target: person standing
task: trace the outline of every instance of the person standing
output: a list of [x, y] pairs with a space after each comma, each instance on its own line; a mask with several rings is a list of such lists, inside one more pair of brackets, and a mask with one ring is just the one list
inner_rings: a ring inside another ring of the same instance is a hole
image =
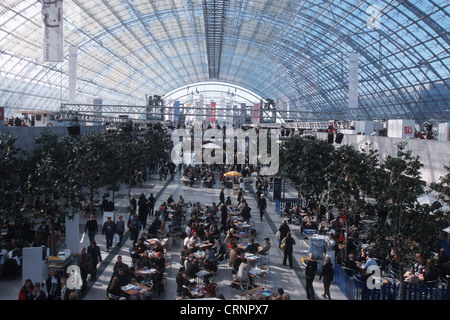
[[222, 188], [220, 193], [218, 206], [225, 203], [225, 199], [224, 188]]
[[149, 213], [148, 206], [148, 201], [145, 197], [144, 194], [142, 194], [139, 200], [139, 211], [138, 216], [139, 214], [139, 219], [141, 222], [143, 228], [145, 228], [147, 223], [148, 211]]
[[130, 210], [130, 214], [133, 215], [136, 213], [137, 207], [137, 200], [135, 198], [134, 194], [132, 194], [129, 202]]
[[323, 284], [324, 292], [321, 297], [327, 298], [331, 300], [330, 290], [330, 286], [334, 276], [333, 264], [330, 256], [326, 256], [325, 261], [325, 263], [320, 274], [319, 279], [323, 279]]
[[46, 283], [48, 300], [53, 300], [61, 294], [61, 278], [59, 277], [54, 269], [49, 270], [49, 276], [46, 280]]
[[31, 280], [32, 279], [26, 279], [26, 280], [23, 287], [20, 289], [19, 293], [18, 300], [32, 300], [33, 298], [33, 284]]
[[305, 268], [306, 284], [306, 291], [308, 300], [314, 300], [315, 298], [313, 283], [317, 270], [317, 262], [315, 259], [314, 254], [310, 253], [308, 262], [307, 263]]
[[32, 293], [32, 300], [48, 300], [47, 297], [47, 296], [43, 290], [41, 288], [41, 284], [40, 282], [36, 282], [35, 281], [34, 286]]
[[91, 280], [96, 280], [96, 278], [97, 266], [99, 262], [102, 262], [102, 258], [99, 246], [98, 247], [96, 243], [94, 240], [88, 248], [87, 247], [87, 252], [91, 255], [93, 259], [93, 263], [91, 271]]
[[122, 216], [120, 216], [119, 215], [118, 220], [116, 223], [116, 233], [118, 234], [119, 238], [119, 244], [121, 245], [124, 232], [125, 232], [125, 223]]
[[154, 194], [150, 194], [150, 198], [149, 196], [147, 203], [148, 209], [148, 215], [149, 213], [152, 217], [154, 214], [154, 207], [156, 200], [153, 195]]
[[221, 226], [220, 231], [223, 231], [221, 232], [226, 233], [226, 228], [228, 217], [228, 209], [226, 204], [225, 203], [221, 206], [220, 210], [221, 214]]
[[87, 234], [90, 242], [95, 241], [95, 236], [98, 232], [98, 224], [96, 219], [94, 219], [94, 215], [90, 215], [90, 217], [88, 221], [86, 222], [85, 227], [84, 234], [88, 233]]
[[102, 235], [104, 235], [106, 239], [106, 251], [108, 252], [112, 246], [113, 238], [116, 230], [115, 225], [115, 224], [111, 219], [111, 217], [107, 217], [107, 221], [104, 224], [102, 230]]
[[290, 229], [288, 225], [286, 220], [283, 220], [281, 226], [280, 224], [279, 230], [278, 230], [280, 234], [279, 241], [279, 246], [281, 246], [281, 241], [286, 237], [288, 232], [290, 232]]
[[267, 203], [265, 198], [264, 195], [265, 194], [261, 194], [259, 199], [258, 200], [257, 208], [259, 209], [260, 213], [260, 219], [262, 222], [264, 214], [267, 207]]
[[335, 259], [336, 253], [335, 248], [336, 250], [336, 241], [333, 234], [331, 233], [329, 233], [328, 238], [326, 241], [326, 252], [327, 256], [329, 256], [331, 260], [331, 263], [335, 263]]
[[286, 265], [287, 259], [289, 262], [289, 266], [291, 270], [293, 267], [293, 260], [292, 256], [293, 252], [293, 246], [296, 244], [294, 239], [291, 236], [291, 232], [288, 232], [286, 236], [283, 240], [282, 243], [284, 242], [284, 250], [283, 265]]

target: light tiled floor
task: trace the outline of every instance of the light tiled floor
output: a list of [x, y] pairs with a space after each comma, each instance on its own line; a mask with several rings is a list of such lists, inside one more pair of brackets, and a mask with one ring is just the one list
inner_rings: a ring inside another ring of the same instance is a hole
[[[280, 224], [282, 219], [275, 211], [269, 193], [267, 216], [260, 222], [255, 195], [251, 190], [247, 190], [245, 197], [252, 210], [252, 220], [258, 232], [256, 240], [261, 243], [265, 237], [271, 238], [272, 247], [270, 251], [270, 275], [266, 279], [266, 285], [275, 290], [280, 286], [290, 295], [292, 300], [306, 300], [306, 295], [304, 287], [304, 272], [300, 262], [301, 251], [307, 249], [308, 243], [302, 243], [303, 240], [296, 238], [297, 243], [294, 249], [294, 270], [282, 265], [282, 252], [278, 247], [278, 241], [274, 236]], [[217, 183], [213, 189], [203, 188], [197, 184], [192, 187], [184, 186], [181, 182], [178, 172], [173, 181], [160, 181], [157, 175], [152, 175], [151, 179], [141, 186], [137, 186], [131, 189], [131, 193], [138, 197], [142, 192], [148, 197], [150, 193], [158, 196], [155, 208], [172, 195], [176, 200], [181, 193], [186, 202], [200, 202], [204, 204], [209, 204], [213, 202], [219, 202], [219, 195], [221, 186]], [[89, 281], [88, 291], [83, 300], [106, 300], [106, 288], [112, 274], [112, 268], [118, 254], [122, 255], [125, 263], [132, 263], [128, 252], [132, 241], [127, 241], [121, 246], [117, 246], [109, 252], [105, 252], [105, 240], [103, 236], [97, 234], [96, 241], [102, 250], [103, 262], [98, 266], [97, 281]], [[168, 280], [165, 293], [160, 296], [154, 295], [153, 300], [174, 300], [176, 286], [175, 279], [179, 266], [179, 253], [181, 249], [181, 241], [177, 241], [171, 253], [172, 263], [168, 270]], [[231, 272], [226, 265], [221, 265], [219, 275], [214, 279], [219, 285], [219, 291], [228, 300], [239, 300], [243, 297], [235, 290], [230, 287]], [[16, 300], [21, 286], [23, 285], [21, 277], [12, 280], [0, 279], [0, 300]], [[126, 210], [128, 203], [128, 188], [124, 185], [116, 194], [116, 213], [122, 213], [124, 217], [128, 217]], [[331, 293], [333, 300], [345, 300], [345, 297], [336, 286], [332, 283]], [[321, 282], [317, 279], [314, 283], [317, 299], [322, 299], [321, 295], [323, 291]], [[84, 224], [87, 218], [83, 215], [80, 219], [80, 235], [84, 228]], [[237, 199], [230, 189], [225, 189], [226, 195], [230, 195], [233, 202]], [[98, 214], [96, 218], [100, 224], [103, 218]], [[153, 218], [149, 217], [147, 227]]]

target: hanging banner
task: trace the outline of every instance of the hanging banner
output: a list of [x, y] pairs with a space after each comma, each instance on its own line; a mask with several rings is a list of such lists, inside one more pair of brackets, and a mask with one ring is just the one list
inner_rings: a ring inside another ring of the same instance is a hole
[[254, 104], [253, 118], [253, 122], [254, 124], [258, 124], [260, 119], [259, 117], [260, 113], [260, 104], [258, 103], [256, 104]]
[[211, 113], [210, 122], [213, 123], [216, 121], [216, 102], [211, 102]]
[[62, 62], [64, 57], [63, 52], [63, 0], [41, 0], [42, 4], [43, 35], [43, 62]]
[[175, 101], [174, 104], [174, 120], [173, 118], [174, 123], [178, 122], [179, 121], [180, 105], [180, 101]]
[[349, 109], [357, 109], [358, 107], [358, 57], [358, 53], [349, 53], [349, 78], [348, 105]]

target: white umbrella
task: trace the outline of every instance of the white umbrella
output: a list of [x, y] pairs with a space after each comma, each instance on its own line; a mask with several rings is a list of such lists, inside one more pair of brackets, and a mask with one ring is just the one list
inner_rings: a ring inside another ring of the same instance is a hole
[[443, 231], [449, 233], [450, 233], [450, 226], [442, 230]]

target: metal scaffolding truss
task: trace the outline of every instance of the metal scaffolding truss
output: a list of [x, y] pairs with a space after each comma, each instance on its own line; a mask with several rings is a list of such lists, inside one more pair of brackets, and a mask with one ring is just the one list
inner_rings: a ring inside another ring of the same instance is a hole
[[[388, 0], [379, 4], [366, 1], [334, 0], [101, 0], [64, 0], [64, 61], [57, 63], [42, 62], [43, 25], [41, 2], [34, 0], [3, 0], [0, 4], [0, 107], [5, 107], [6, 117], [12, 116], [15, 110], [59, 110], [61, 105], [69, 102], [69, 47], [77, 47], [76, 103], [89, 104], [99, 98], [107, 105], [145, 106], [145, 96], [151, 94], [164, 95], [188, 84], [211, 81], [238, 85], [262, 97], [269, 97], [277, 101], [277, 110], [287, 110], [279, 118], [290, 116], [301, 120], [307, 116], [320, 121], [336, 112], [345, 119], [365, 120], [402, 118], [414, 119], [419, 123], [432, 119], [438, 121], [450, 121], [450, 2], [446, 0]], [[349, 55], [358, 52], [358, 105], [349, 108]]]

